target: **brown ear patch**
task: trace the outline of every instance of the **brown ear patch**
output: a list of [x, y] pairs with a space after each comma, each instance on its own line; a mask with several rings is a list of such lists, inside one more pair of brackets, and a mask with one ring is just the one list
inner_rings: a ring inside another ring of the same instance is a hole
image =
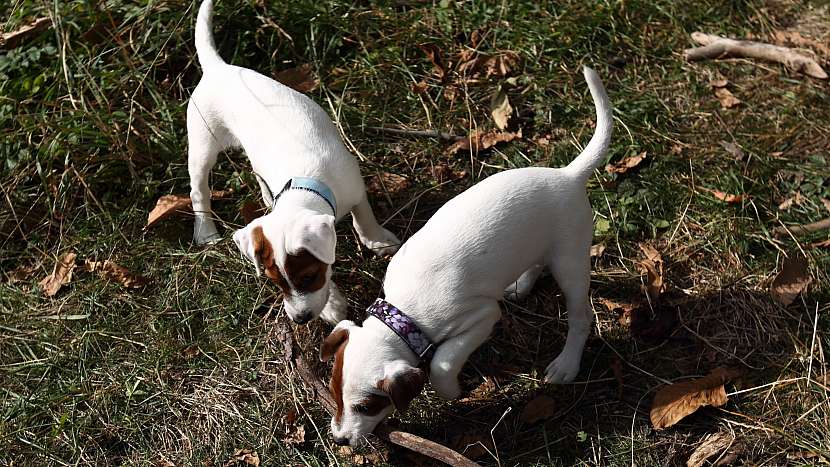
[[265, 271], [266, 276], [272, 280], [284, 293], [290, 292], [290, 286], [280, 272], [274, 260], [273, 247], [265, 236], [261, 226], [255, 226], [251, 232], [252, 240], [254, 247], [254, 252]]
[[334, 418], [335, 423], [339, 424], [344, 410], [343, 393], [343, 375], [344, 353], [346, 345], [348, 341], [348, 331], [344, 329], [340, 329], [327, 337], [323, 344], [323, 350], [321, 350], [321, 359], [325, 361], [331, 358], [330, 353], [326, 359], [325, 354], [326, 341], [338, 334], [342, 332], [345, 337], [337, 338], [337, 347], [334, 353], [334, 363], [329, 388], [332, 396], [336, 403], [336, 412]]
[[349, 334], [348, 329], [339, 329], [329, 334], [324, 340], [321, 345], [320, 356], [320, 360], [323, 362], [330, 360], [340, 348], [348, 340]]
[[326, 272], [328, 266], [312, 254], [306, 250], [302, 250], [296, 255], [289, 254], [286, 259], [285, 266], [286, 274], [290, 282], [299, 293], [309, 293], [314, 292], [322, 288], [326, 282]]
[[425, 382], [425, 378], [423, 370], [416, 368], [411, 368], [395, 375], [391, 378], [387, 377], [377, 383], [377, 388], [390, 395], [396, 410], [400, 411], [404, 411], [415, 397], [422, 391]]

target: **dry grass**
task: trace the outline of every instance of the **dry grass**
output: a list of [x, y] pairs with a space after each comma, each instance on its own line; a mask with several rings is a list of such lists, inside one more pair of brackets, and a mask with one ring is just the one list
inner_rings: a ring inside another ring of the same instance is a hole
[[[233, 3], [217, 4], [217, 43], [227, 60], [268, 73], [311, 62], [322, 84], [311, 96], [335, 117], [368, 178], [390, 172], [407, 178], [407, 188], [370, 194], [379, 218], [404, 239], [412, 235], [448, 199], [485, 176], [510, 167], [565, 165], [592, 133], [592, 108], [578, 70], [582, 63], [595, 65], [609, 89], [618, 121], [611, 160], [647, 152], [641, 166], [621, 176], [598, 173], [589, 186], [596, 217], [595, 241], [607, 247], [592, 269], [592, 301], [597, 320], [577, 383], [554, 387], [541, 384], [542, 371], [564, 342], [567, 314], [559, 291], [547, 276], [525, 302], [504, 304], [506, 313], [490, 341], [475, 353], [462, 375], [467, 398], [443, 402], [429, 390], [397, 421], [407, 430], [454, 447], [488, 465], [681, 465], [713, 433], [731, 441], [719, 460], [754, 465], [830, 463], [830, 406], [828, 250], [809, 247], [827, 232], [797, 239], [772, 237], [773, 227], [827, 218], [822, 198], [830, 198], [830, 99], [827, 84], [792, 74], [780, 67], [741, 60], [687, 64], [679, 56], [693, 30], [766, 40], [776, 31], [797, 31], [821, 42], [830, 36], [828, 8], [795, 2], [566, 2], [559, 4], [462, 2], [449, 4]], [[159, 195], [187, 192], [183, 103], [200, 76], [192, 45], [193, 5], [163, 1], [141, 6], [112, 2], [103, 10], [79, 0], [57, 5], [25, 0], [2, 6], [7, 31], [41, 14], [56, 18], [56, 27], [24, 48], [0, 53], [0, 206], [0, 464], [90, 464], [223, 465], [237, 449], [253, 449], [265, 465], [382, 462], [403, 466], [425, 460], [380, 446], [355, 455], [332, 445], [326, 415], [282, 360], [273, 318], [280, 311], [277, 290], [255, 277], [229, 240], [229, 232], [243, 223], [237, 207], [259, 197], [243, 156], [229, 153], [214, 171], [214, 189], [234, 188], [236, 196], [215, 206], [226, 240], [208, 249], [190, 245], [191, 223], [186, 217], [143, 232], [145, 216]], [[720, 364], [739, 368], [743, 375], [727, 387], [731, 400], [724, 408], [705, 408], [665, 431], [653, 432], [647, 414], [655, 391], [667, 382], [702, 375]], [[447, 144], [427, 138], [400, 138], [369, 131], [372, 126], [434, 129], [459, 134], [492, 127], [487, 104], [499, 85], [506, 86], [523, 139], [479, 154], [446, 154]], [[335, 278], [351, 304], [355, 319], [377, 295], [386, 262], [361, 249], [346, 221], [341, 225]], [[448, 59], [470, 48], [474, 31], [480, 31], [479, 51], [514, 50], [521, 59], [509, 82], [498, 76], [436, 78], [418, 43], [436, 43]], [[77, 271], [72, 283], [51, 300], [40, 295], [37, 284], [62, 253], [72, 250], [82, 259], [110, 259], [153, 278], [151, 286], [131, 291], [93, 274]], [[767, 290], [784, 256], [799, 251], [807, 255], [813, 280], [808, 291], [787, 307], [774, 303]], [[653, 244], [663, 256], [667, 291], [651, 304], [641, 290], [639, 241]], [[556, 400], [555, 415], [541, 423], [523, 423], [521, 413], [527, 402], [543, 392]], [[722, 76], [743, 105], [722, 110], [708, 84]], [[295, 329], [312, 362], [325, 324]], [[282, 440], [296, 422], [305, 426], [306, 442], [291, 445]], [[706, 189], [749, 195], [740, 203], [726, 206]], [[745, 154], [738, 162], [720, 142], [735, 143]], [[797, 192], [803, 197], [786, 211], [777, 206]], [[11, 279], [20, 265], [34, 270], [22, 280]], [[422, 80], [427, 88], [422, 94], [411, 87]]]

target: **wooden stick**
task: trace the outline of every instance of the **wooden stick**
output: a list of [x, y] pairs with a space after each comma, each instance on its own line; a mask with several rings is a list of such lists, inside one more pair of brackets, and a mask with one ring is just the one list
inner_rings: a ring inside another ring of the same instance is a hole
[[369, 130], [381, 133], [387, 133], [400, 136], [425, 137], [436, 138], [442, 141], [449, 142], [454, 142], [467, 137], [454, 135], [452, 134], [435, 130], [410, 130], [406, 129], [370, 126], [365, 128]]
[[773, 232], [776, 237], [784, 236], [788, 234], [788, 232], [796, 236], [803, 235], [826, 229], [830, 229], [830, 217], [822, 220], [808, 224], [785, 226], [780, 226], [773, 229]]
[[691, 37], [696, 42], [704, 46], [684, 50], [684, 57], [689, 61], [733, 57], [742, 57], [753, 58], [780, 63], [795, 71], [800, 72], [819, 79], [827, 79], [828, 75], [815, 60], [792, 49], [753, 41], [736, 40], [699, 32], [694, 32]]
[[15, 48], [47, 29], [51, 23], [51, 19], [47, 17], [43, 17], [37, 19], [31, 23], [22, 27], [15, 31], [4, 33], [0, 36], [0, 48], [7, 50]]
[[[323, 381], [314, 371], [305, 359], [295, 341], [291, 327], [283, 316], [277, 319], [277, 336], [284, 346], [283, 358], [296, 369], [297, 373], [315, 395], [325, 410], [332, 416], [336, 410], [336, 404]], [[390, 443], [406, 448], [452, 466], [471, 467], [479, 465], [453, 450], [439, 444], [410, 433], [393, 429], [382, 422], [375, 430], [375, 435], [379, 438]]]

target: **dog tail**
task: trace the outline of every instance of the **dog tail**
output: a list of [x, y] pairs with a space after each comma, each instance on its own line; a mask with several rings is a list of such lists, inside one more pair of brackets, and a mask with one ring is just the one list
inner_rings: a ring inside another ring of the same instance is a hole
[[195, 43], [198, 59], [204, 71], [217, 65], [225, 63], [217, 52], [214, 42], [212, 32], [212, 24], [213, 0], [204, 0], [200, 7], [197, 18], [195, 32]]
[[602, 82], [594, 70], [585, 66], [583, 72], [595, 104], [597, 119], [595, 132], [590, 141], [578, 157], [569, 164], [566, 169], [582, 179], [587, 180], [595, 169], [603, 163], [611, 140], [613, 124], [612, 109], [610, 102]]

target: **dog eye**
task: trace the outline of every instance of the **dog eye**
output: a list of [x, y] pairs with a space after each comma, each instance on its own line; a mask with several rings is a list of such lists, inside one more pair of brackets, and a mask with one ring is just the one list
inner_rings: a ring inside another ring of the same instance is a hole
[[362, 414], [367, 414], [369, 410], [368, 406], [367, 406], [363, 404], [358, 404], [353, 406], [353, 408], [357, 413]]
[[298, 285], [299, 288], [307, 288], [311, 286], [316, 276], [314, 275], [307, 275], [302, 277]]

